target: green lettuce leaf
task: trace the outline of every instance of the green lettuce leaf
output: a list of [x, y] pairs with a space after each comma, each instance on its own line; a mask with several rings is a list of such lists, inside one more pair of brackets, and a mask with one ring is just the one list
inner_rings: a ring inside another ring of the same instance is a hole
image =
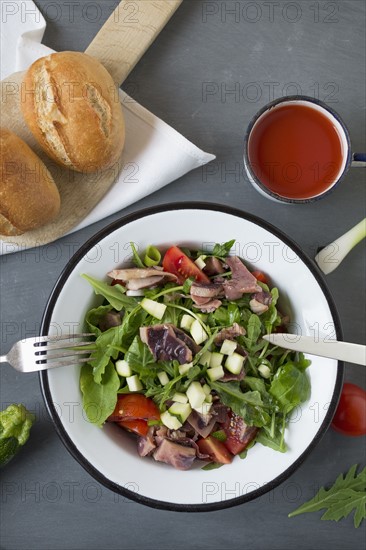
[[120, 383], [119, 377], [111, 360], [107, 365], [101, 378], [100, 383], [96, 383], [94, 379], [93, 372], [89, 365], [83, 365], [81, 369], [80, 380], [80, 387], [83, 397], [83, 408], [90, 422], [99, 426], [103, 424], [113, 411], [117, 402], [117, 393]]
[[93, 278], [93, 277], [83, 274], [82, 277], [87, 280], [94, 290], [95, 294], [103, 296], [109, 303], [112, 307], [118, 311], [121, 311], [123, 308], [127, 310], [131, 310], [135, 308], [138, 304], [137, 300], [132, 297], [126, 296], [124, 287], [119, 284], [112, 286], [108, 283], [103, 282]]
[[309, 399], [311, 390], [310, 382], [305, 370], [310, 363], [302, 357], [299, 362], [287, 362], [278, 369], [272, 381], [269, 392], [278, 402], [282, 410], [287, 414], [298, 405]]

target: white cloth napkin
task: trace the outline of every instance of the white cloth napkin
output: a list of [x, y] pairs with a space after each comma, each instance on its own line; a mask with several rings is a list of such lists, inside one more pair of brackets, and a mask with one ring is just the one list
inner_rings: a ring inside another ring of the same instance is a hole
[[[190, 171], [215, 159], [214, 155], [206, 153], [190, 142], [175, 130], [121, 91], [120, 95], [124, 109], [126, 128], [126, 142], [124, 154], [124, 168], [118, 180], [94, 209], [73, 231], [94, 223], [118, 211], [170, 183]], [[1, 30], [1, 57], [0, 72], [1, 80], [15, 72], [26, 70], [37, 58], [53, 53], [51, 49], [41, 44], [47, 23], [32, 0], [19, 0], [11, 2], [4, 2], [2, 7]], [[0, 252], [15, 251], [13, 247], [0, 247], [5, 249]]]

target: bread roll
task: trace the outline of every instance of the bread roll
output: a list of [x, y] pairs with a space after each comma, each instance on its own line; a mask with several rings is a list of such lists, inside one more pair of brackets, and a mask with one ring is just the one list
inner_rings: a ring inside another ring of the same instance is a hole
[[38, 59], [28, 70], [23, 81], [21, 106], [25, 120], [32, 133], [46, 153], [57, 162], [64, 166], [80, 172], [93, 172], [110, 167], [120, 159], [124, 147], [125, 135], [124, 119], [117, 89], [111, 76], [99, 61], [92, 57], [78, 52], [60, 52]]
[[15, 134], [4, 128], [0, 128], [0, 234], [10, 236], [19, 235], [25, 232], [39, 227], [51, 221], [57, 216], [60, 208], [60, 195], [51, 175], [42, 161], [30, 148], [26, 143]]

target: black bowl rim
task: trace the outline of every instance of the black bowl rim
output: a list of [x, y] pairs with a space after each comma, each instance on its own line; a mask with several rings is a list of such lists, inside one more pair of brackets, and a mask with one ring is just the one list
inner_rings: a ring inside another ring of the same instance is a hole
[[[278, 476], [260, 488], [250, 493], [228, 500], [213, 503], [193, 504], [179, 504], [162, 501], [146, 497], [123, 487], [105, 477], [101, 472], [88, 462], [71, 439], [62, 424], [53, 403], [48, 381], [48, 374], [46, 370], [39, 373], [41, 390], [47, 410], [54, 424], [59, 437], [69, 452], [83, 467], [94, 478], [108, 489], [129, 499], [156, 509], [184, 512], [202, 512], [215, 511], [239, 505], [257, 498], [278, 486], [294, 473], [326, 433], [334, 414], [339, 400], [343, 382], [344, 370], [344, 362], [338, 362], [337, 375], [333, 396], [327, 413], [320, 427], [311, 443], [293, 464]], [[294, 250], [313, 274], [322, 290], [327, 301], [334, 321], [337, 339], [343, 340], [341, 324], [334, 300], [328, 288], [318, 267], [302, 250], [298, 244], [278, 229], [266, 221], [254, 215], [232, 207], [204, 202], [179, 202], [170, 204], [149, 207], [127, 215], [114, 222], [102, 229], [89, 239], [72, 257], [63, 270], [53, 289], [46, 305], [41, 325], [40, 334], [47, 335], [54, 307], [66, 281], [76, 266], [89, 250], [95, 246], [99, 241], [121, 227], [138, 219], [158, 213], [175, 210], [208, 210], [220, 212], [238, 217], [254, 223], [271, 232]]]

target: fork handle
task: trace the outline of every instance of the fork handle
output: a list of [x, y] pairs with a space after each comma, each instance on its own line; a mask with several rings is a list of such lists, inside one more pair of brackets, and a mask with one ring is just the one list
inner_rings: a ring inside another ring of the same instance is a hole
[[7, 357], [6, 355], [2, 355], [4, 356], [0, 356], [0, 363], [3, 363], [8, 362]]

